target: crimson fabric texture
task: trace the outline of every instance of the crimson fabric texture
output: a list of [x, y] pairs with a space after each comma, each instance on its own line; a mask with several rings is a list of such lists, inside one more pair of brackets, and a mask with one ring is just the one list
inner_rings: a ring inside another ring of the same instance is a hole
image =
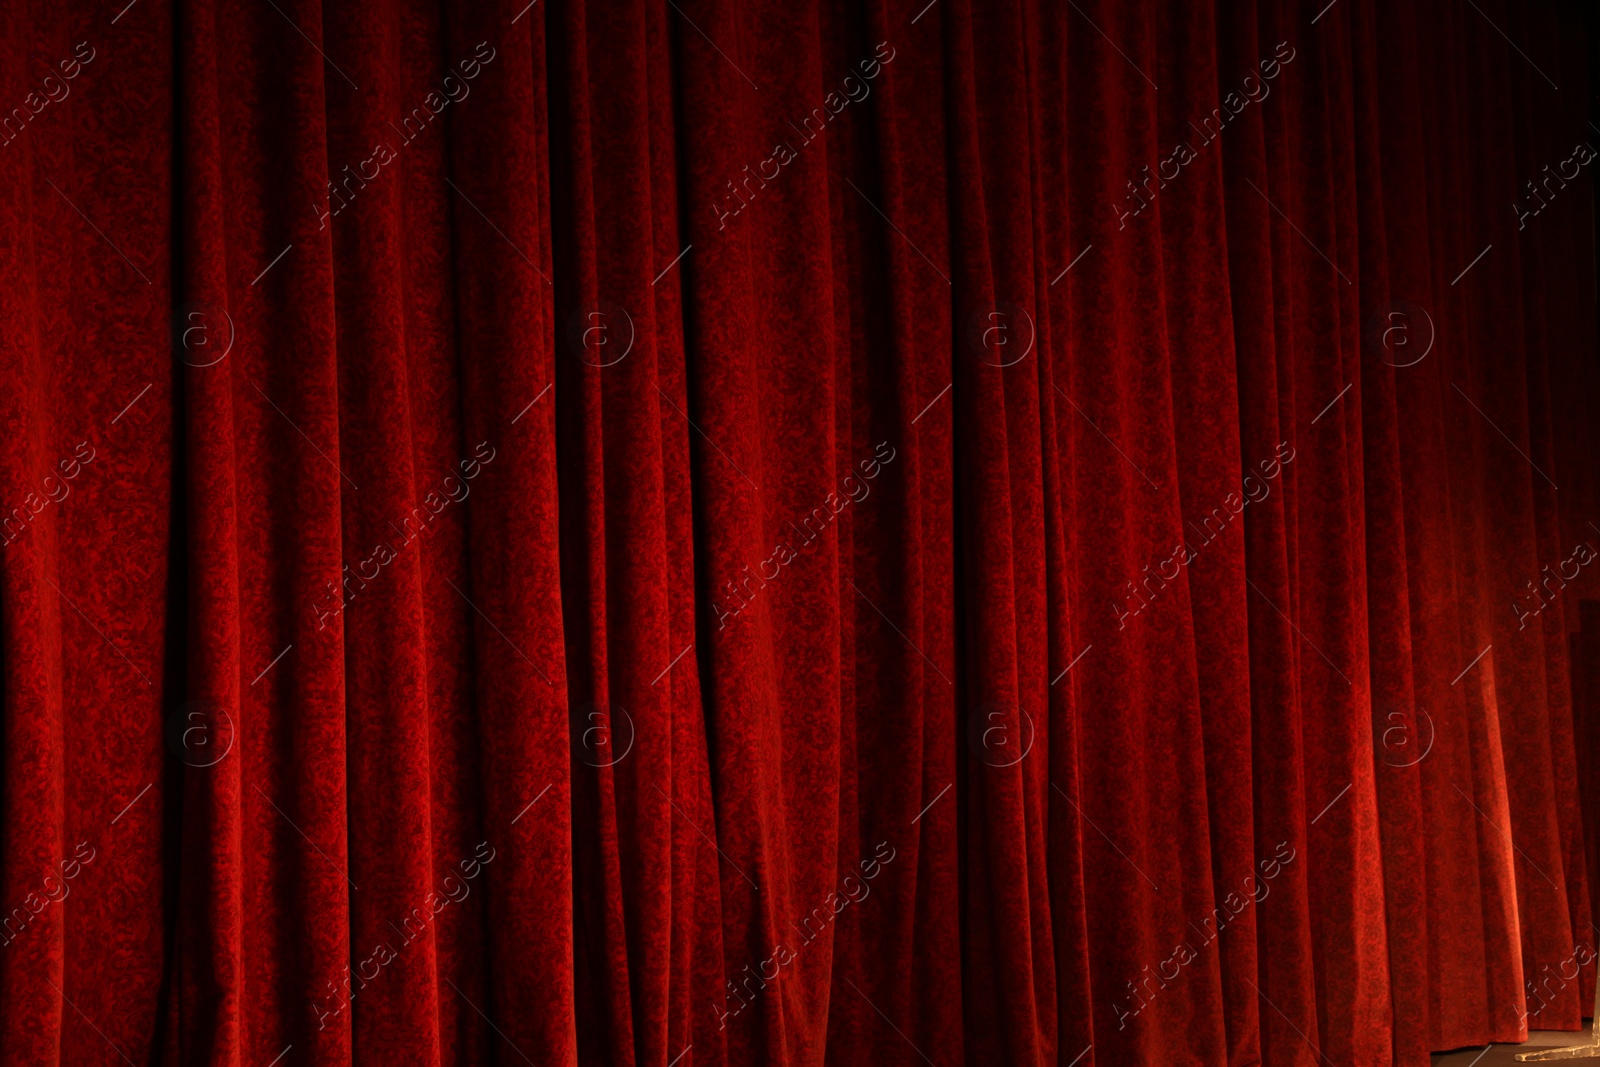
[[1591, 16], [1576, 4], [1381, 0], [885, 0], [735, 4], [726, 0], [8, 1], [0, 28], [0, 892], [0, 1059], [12, 1064], [635, 1064], [1426, 1065], [1429, 1051], [1577, 1028], [1594, 993], [1595, 819], [1600, 616], [1577, 611], [1599, 568]]

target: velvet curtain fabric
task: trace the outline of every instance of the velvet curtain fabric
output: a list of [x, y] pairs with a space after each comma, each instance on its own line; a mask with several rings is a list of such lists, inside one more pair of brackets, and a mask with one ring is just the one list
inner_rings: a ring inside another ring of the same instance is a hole
[[1596, 937], [1579, 770], [1599, 646], [1576, 612], [1598, 554], [1590, 17], [1576, 6], [1505, 3], [869, 0], [867, 4], [620, 0], [14, 2], [0, 30], [0, 723], [0, 1049], [11, 1064], [997, 1064], [1426, 1065], [1428, 1052], [1577, 1025], [1592, 997]]

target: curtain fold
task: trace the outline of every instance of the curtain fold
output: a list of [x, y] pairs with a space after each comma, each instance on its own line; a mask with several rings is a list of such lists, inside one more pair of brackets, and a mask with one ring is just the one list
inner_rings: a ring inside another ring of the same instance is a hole
[[1597, 420], [1591, 13], [1572, 3], [932, 0], [746, 6], [717, 0], [50, 3], [20, 0], [0, 40], [0, 777], [0, 1055], [14, 1063], [311, 1064], [1335, 1064], [1423, 1067], [1431, 1052], [1580, 1026], [1594, 995]]

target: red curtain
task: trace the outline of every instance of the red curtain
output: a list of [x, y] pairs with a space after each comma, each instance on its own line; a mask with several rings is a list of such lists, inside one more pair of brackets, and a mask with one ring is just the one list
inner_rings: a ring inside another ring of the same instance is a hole
[[7, 1064], [430, 1064], [1427, 1064], [1430, 1051], [1577, 1027], [1592, 999], [1595, 941], [1578, 759], [1595, 748], [1572, 714], [1596, 670], [1576, 605], [1600, 568], [1590, 15], [1552, 2], [869, 0], [868, 4], [503, 0], [320, 5], [314, 0], [14, 0], [0, 30], [0, 694], [0, 1049]]

